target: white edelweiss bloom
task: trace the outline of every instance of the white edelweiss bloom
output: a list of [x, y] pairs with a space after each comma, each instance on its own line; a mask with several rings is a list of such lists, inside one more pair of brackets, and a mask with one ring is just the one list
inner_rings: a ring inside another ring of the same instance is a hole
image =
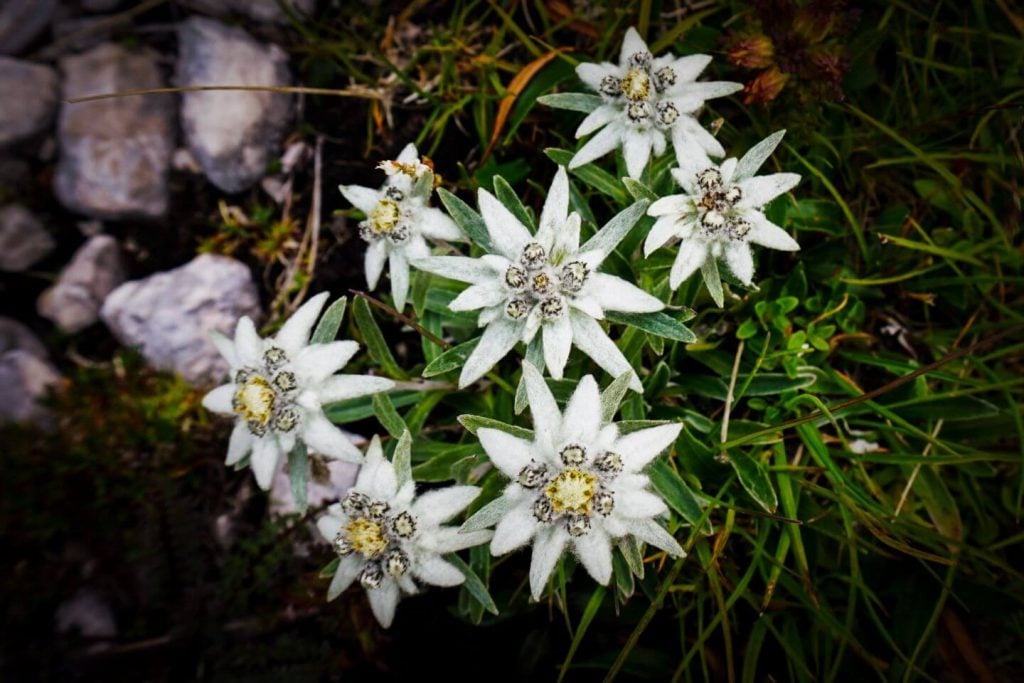
[[321, 405], [392, 389], [395, 383], [386, 378], [361, 375], [335, 375], [359, 349], [355, 341], [335, 341], [324, 344], [308, 344], [311, 330], [329, 295], [325, 292], [312, 298], [294, 313], [273, 338], [261, 339], [251, 319], [244, 317], [237, 324], [234, 341], [214, 332], [212, 339], [230, 367], [230, 381], [210, 391], [203, 399], [203, 406], [214, 412], [238, 416], [230, 438], [226, 463], [232, 466], [251, 453], [250, 464], [260, 487], [268, 491], [282, 457], [291, 451], [298, 441], [329, 458], [361, 462], [362, 455], [341, 430], [329, 421]]
[[726, 153], [716, 139], [698, 123], [694, 115], [708, 99], [726, 96], [742, 89], [742, 84], [724, 81], [696, 81], [711, 60], [711, 56], [698, 54], [679, 57], [669, 54], [654, 58], [636, 30], [631, 27], [625, 34], [618, 65], [609, 62], [579, 64], [577, 74], [583, 83], [600, 94], [604, 101], [582, 121], [575, 134], [578, 138], [597, 132], [573, 157], [568, 168], [575, 168], [599, 158], [621, 146], [630, 178], [639, 178], [652, 154], [656, 157], [664, 153], [668, 136], [672, 141], [677, 157], [707, 159], [708, 155], [720, 157]]
[[410, 143], [403, 150], [396, 160], [382, 162], [378, 167], [386, 173], [387, 179], [381, 188], [375, 189], [354, 185], [342, 185], [338, 188], [348, 201], [366, 214], [367, 218], [359, 224], [360, 237], [368, 243], [364, 264], [368, 288], [375, 289], [385, 264], [390, 266], [392, 296], [398, 311], [404, 310], [409, 288], [409, 264], [411, 260], [428, 256], [430, 252], [426, 239], [453, 241], [464, 239], [463, 234], [449, 217], [439, 210], [427, 205], [434, 188], [435, 175], [432, 168], [422, 162], [414, 144]]
[[674, 290], [710, 258], [723, 258], [737, 279], [749, 286], [752, 282], [754, 268], [750, 243], [785, 251], [799, 251], [799, 244], [780, 227], [769, 221], [761, 210], [768, 202], [793, 188], [801, 178], [796, 173], [778, 173], [761, 176], [754, 175], [778, 145], [786, 131], [778, 131], [753, 147], [740, 159], [730, 158], [718, 165], [708, 162], [687, 164], [671, 171], [684, 193], [664, 197], [652, 203], [646, 213], [657, 218], [644, 243], [645, 257], [674, 239], [682, 240], [670, 274], [670, 285]]
[[540, 373], [527, 362], [522, 363], [534, 428], [533, 442], [494, 429], [480, 428], [477, 435], [492, 464], [511, 480], [495, 507], [509, 510], [498, 522], [489, 549], [496, 556], [532, 543], [533, 551], [530, 572], [531, 595], [538, 600], [559, 558], [568, 546], [597, 583], [607, 584], [612, 576], [612, 541], [629, 535], [681, 558], [685, 554], [674, 537], [653, 519], [669, 512], [661, 497], [649, 489], [650, 479], [641, 470], [674, 442], [681, 429], [681, 424], [666, 424], [621, 435], [616, 424], [603, 422], [600, 392], [593, 376], [583, 376], [562, 414]]
[[417, 268], [472, 285], [448, 305], [452, 311], [480, 310], [478, 324], [486, 327], [480, 342], [464, 364], [459, 383], [461, 389], [484, 375], [520, 341], [529, 344], [542, 329], [543, 360], [552, 377], [561, 378], [573, 344], [614, 377], [626, 372], [633, 373], [631, 388], [642, 392], [641, 382], [622, 353], [598, 323], [606, 310], [642, 313], [663, 310], [663, 302], [624, 280], [597, 270], [642, 214], [646, 204], [640, 201], [618, 214], [581, 247], [579, 243], [581, 218], [576, 212], [569, 213], [569, 183], [565, 167], [559, 167], [542, 209], [537, 232], [534, 236], [501, 202], [483, 188], [478, 191], [478, 203], [491, 242], [490, 253], [480, 257], [440, 256], [413, 261]]
[[487, 542], [492, 535], [490, 531], [460, 533], [456, 527], [441, 526], [463, 510], [479, 495], [480, 488], [472, 486], [454, 486], [430, 491], [416, 498], [413, 481], [409, 478], [402, 480], [394, 465], [384, 458], [379, 438], [375, 435], [367, 450], [365, 462], [354, 485], [340, 503], [333, 504], [317, 522], [318, 530], [332, 544], [341, 561], [328, 589], [327, 600], [334, 600], [357, 579], [366, 591], [372, 611], [383, 628], [390, 627], [401, 595], [418, 592], [417, 581], [438, 586], [454, 586], [464, 583], [464, 574], [440, 556]]

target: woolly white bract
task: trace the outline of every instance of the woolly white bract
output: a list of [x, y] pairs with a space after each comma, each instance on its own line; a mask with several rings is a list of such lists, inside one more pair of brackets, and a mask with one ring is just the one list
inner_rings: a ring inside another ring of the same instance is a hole
[[676, 556], [684, 556], [683, 548], [653, 518], [669, 513], [661, 497], [649, 490], [649, 479], [641, 470], [674, 442], [681, 429], [681, 424], [667, 424], [621, 435], [616, 424], [603, 421], [601, 395], [593, 375], [583, 376], [562, 414], [540, 373], [528, 362], [522, 364], [534, 429], [532, 442], [497, 429], [481, 428], [477, 434], [492, 463], [511, 481], [500, 497], [462, 526], [468, 532], [481, 522], [488, 525], [493, 510], [505, 511], [496, 527], [490, 548], [493, 555], [501, 555], [528, 544], [534, 545], [529, 577], [533, 598], [540, 597], [557, 562], [568, 546], [592, 577], [601, 584], [607, 584], [612, 576], [612, 541], [630, 535]]
[[481, 257], [441, 256], [413, 261], [419, 269], [472, 284], [448, 305], [452, 311], [480, 311], [478, 324], [486, 327], [479, 343], [466, 361], [458, 385], [463, 388], [483, 376], [520, 341], [529, 344], [542, 329], [543, 361], [552, 377], [561, 378], [573, 344], [614, 377], [626, 372], [634, 373], [631, 387], [641, 392], [641, 384], [623, 354], [596, 321], [603, 319], [605, 311], [652, 312], [663, 310], [663, 302], [620, 278], [596, 271], [643, 213], [647, 202], [637, 202], [617, 215], [580, 247], [580, 215], [569, 212], [569, 181], [564, 167], [558, 168], [542, 210], [536, 236], [497, 199], [483, 188], [478, 191], [478, 203], [490, 240], [490, 253]]
[[260, 338], [251, 319], [244, 317], [238, 321], [233, 341], [215, 332], [211, 337], [230, 367], [230, 381], [206, 394], [202, 404], [211, 411], [238, 416], [230, 438], [226, 463], [233, 466], [249, 453], [251, 466], [260, 487], [267, 491], [282, 457], [292, 450], [298, 441], [327, 457], [362, 462], [362, 454], [323, 413], [321, 405], [392, 389], [394, 383], [386, 378], [358, 375], [336, 375], [359, 349], [355, 341], [336, 341], [324, 344], [309, 344], [310, 332], [329, 295], [325, 292], [314, 297], [296, 311], [272, 339]]
[[464, 582], [466, 576], [458, 569], [440, 556], [483, 543], [491, 538], [491, 531], [460, 533], [456, 527], [440, 526], [464, 509], [478, 496], [480, 489], [473, 486], [456, 486], [430, 491], [416, 498], [415, 485], [408, 471], [410, 441], [406, 432], [396, 450], [395, 461], [403, 460], [406, 466], [398, 468], [384, 458], [379, 438], [374, 436], [367, 450], [364, 464], [353, 487], [341, 502], [331, 505], [317, 523], [320, 533], [332, 544], [339, 557], [339, 564], [328, 590], [328, 600], [333, 600], [357, 580], [365, 589], [374, 615], [382, 626], [390, 627], [401, 595], [418, 592], [416, 581], [439, 586], [454, 586]]
[[364, 263], [367, 285], [372, 290], [376, 287], [386, 262], [390, 265], [391, 289], [396, 309], [403, 310], [407, 299], [410, 279], [409, 264], [411, 260], [428, 256], [430, 252], [426, 239], [455, 241], [464, 239], [462, 233], [451, 219], [440, 210], [427, 206], [435, 184], [435, 175], [432, 169], [421, 161], [415, 145], [411, 143], [405, 147], [396, 160], [382, 162], [379, 166], [388, 176], [383, 186], [377, 189], [354, 185], [342, 185], [338, 187], [347, 200], [366, 214], [367, 218], [359, 224], [360, 236], [368, 243]]
[[618, 65], [609, 62], [579, 64], [576, 75], [588, 86], [601, 95], [603, 102], [582, 121], [575, 134], [578, 138], [597, 132], [574, 156], [569, 167], [574, 168], [590, 162], [621, 146], [630, 178], [639, 178], [653, 153], [657, 157], [665, 152], [667, 135], [672, 141], [677, 157], [707, 160], [708, 155], [720, 157], [726, 153], [715, 138], [698, 123], [694, 115], [708, 99], [729, 95], [742, 89], [742, 84], [723, 81], [697, 82], [697, 78], [711, 61], [711, 56], [697, 54], [678, 58], [670, 54], [655, 58], [634, 28], [630, 28], [624, 38]]
[[779, 144], [785, 131], [779, 131], [754, 146], [741, 159], [729, 158], [717, 166], [709, 161], [683, 163], [671, 172], [685, 193], [663, 197], [652, 204], [646, 213], [657, 218], [644, 243], [645, 257], [675, 238], [682, 241], [670, 273], [670, 285], [674, 290], [710, 258], [723, 258], [735, 277], [747, 286], [752, 283], [754, 267], [750, 243], [785, 251], [799, 251], [798, 243], [780, 227], [769, 221], [761, 210], [768, 202], [793, 188], [801, 178], [795, 173], [779, 173], [762, 176], [754, 175]]

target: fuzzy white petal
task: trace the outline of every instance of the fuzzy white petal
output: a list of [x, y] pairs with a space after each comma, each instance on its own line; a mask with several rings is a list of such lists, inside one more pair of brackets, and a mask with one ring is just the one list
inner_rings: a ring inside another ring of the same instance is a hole
[[482, 259], [459, 256], [439, 256], [422, 259], [416, 259], [411, 263], [417, 269], [436, 274], [446, 278], [468, 283], [477, 284], [493, 281], [495, 273], [492, 268]]
[[738, 185], [743, 193], [736, 207], [759, 209], [775, 198], [787, 192], [799, 183], [801, 175], [793, 173], [775, 173], [746, 179], [739, 182]]
[[418, 228], [423, 235], [433, 240], [461, 241], [465, 239], [464, 235], [452, 219], [438, 209], [430, 207], [426, 207], [420, 210]]
[[639, 472], [650, 462], [672, 444], [678, 436], [682, 428], [682, 424], [666, 424], [629, 433], [619, 437], [613, 448], [623, 458], [623, 467], [625, 474]]
[[245, 366], [258, 364], [262, 362], [263, 348], [263, 341], [259, 336], [251, 319], [244, 315], [236, 325], [234, 343], [239, 365]]
[[693, 199], [686, 195], [680, 194], [663, 197], [657, 200], [650, 205], [647, 210], [647, 215], [656, 217], [665, 216], [673, 216], [684, 213], [689, 213], [693, 211]]
[[276, 441], [271, 437], [255, 439], [250, 462], [253, 472], [260, 488], [264, 490], [269, 490], [281, 459], [282, 454]]
[[358, 449], [354, 446], [339, 428], [334, 425], [321, 414], [315, 414], [308, 419], [302, 431], [302, 439], [310, 448], [328, 457], [357, 463], [362, 461], [362, 456]]
[[665, 306], [663, 302], [636, 286], [617, 277], [602, 273], [595, 273], [591, 276], [594, 282], [590, 285], [590, 293], [597, 301], [603, 310], [643, 313], [661, 311]]
[[523, 361], [522, 366], [523, 380], [526, 386], [527, 395], [535, 432], [535, 442], [541, 449], [550, 450], [555, 447], [555, 440], [561, 429], [561, 414], [554, 397], [540, 372], [528, 361]]
[[640, 540], [665, 551], [674, 557], [683, 557], [687, 554], [670, 533], [654, 521], [650, 519], [633, 521], [629, 526], [630, 533]]
[[371, 291], [376, 288], [384, 267], [388, 260], [388, 254], [387, 245], [384, 240], [377, 240], [367, 246], [364, 261], [364, 269], [368, 287]]
[[574, 345], [614, 378], [626, 372], [631, 373], [630, 388], [638, 392], [642, 392], [643, 388], [636, 373], [623, 354], [595, 320], [584, 314], [579, 313], [574, 310], [570, 312], [570, 317], [573, 327]]
[[725, 254], [725, 260], [730, 270], [737, 279], [744, 284], [749, 286], [752, 282], [754, 269], [752, 253], [748, 243], [742, 242], [733, 242], [726, 247]]
[[611, 123], [600, 130], [577, 151], [570, 161], [568, 168], [574, 169], [591, 162], [618, 148], [622, 140], [622, 127], [616, 123]]
[[216, 413], [227, 414], [233, 414], [233, 398], [236, 391], [236, 384], [224, 384], [212, 390], [205, 395], [202, 400], [202, 404], [206, 409]]
[[396, 385], [392, 380], [382, 377], [363, 375], [353, 375], [343, 374], [329, 377], [324, 382], [318, 393], [321, 402], [325, 404], [391, 390]]
[[228, 450], [226, 460], [226, 465], [230, 466], [235, 464], [251, 451], [255, 438], [249, 430], [248, 426], [242, 421], [238, 421], [234, 427], [229, 438]]
[[585, 63], [579, 64], [576, 68], [576, 72], [581, 81], [595, 91], [599, 91], [602, 80], [607, 76], [611, 75], [615, 75], [619, 72], [619, 68], [608, 62], [602, 63]]
[[237, 367], [239, 364], [233, 341], [228, 338], [218, 331], [215, 330], [210, 332], [209, 337], [219, 353], [228, 363], [229, 367]]
[[570, 301], [570, 305], [580, 311], [584, 314], [598, 320], [605, 319], [604, 310], [593, 296], [586, 295], [582, 294], [575, 297]]
[[462, 486], [452, 486], [441, 489], [429, 491], [420, 496], [412, 505], [412, 514], [428, 525], [440, 524], [449, 520], [467, 507], [480, 494], [480, 488], [473, 486], [460, 485]]
[[476, 310], [483, 308], [487, 308], [504, 304], [508, 296], [504, 287], [497, 280], [481, 284], [476, 284], [470, 286], [449, 303], [448, 308], [455, 312]]
[[499, 254], [510, 259], [518, 259], [525, 245], [533, 240], [527, 228], [492, 194], [481, 188], [478, 192], [478, 199], [480, 211], [486, 225], [493, 249]]
[[366, 453], [365, 462], [365, 474], [361, 471], [357, 481], [359, 488], [367, 493], [370, 497], [385, 500], [392, 500], [396, 496], [398, 489], [397, 475], [393, 464], [384, 458], [379, 438], [376, 434], [371, 441]]
[[635, 27], [631, 27], [626, 31], [620, 51], [619, 62], [620, 66], [625, 66], [633, 54], [638, 53], [649, 52], [646, 42], [640, 36]]
[[396, 250], [392, 252], [389, 263], [390, 267], [391, 285], [392, 295], [395, 307], [400, 312], [404, 310], [410, 285], [410, 277], [409, 264], [404, 253], [400, 250]]
[[367, 596], [373, 613], [380, 625], [384, 628], [389, 628], [393, 621], [400, 595], [398, 584], [393, 580], [385, 580], [378, 588], [366, 590]]
[[[721, 144], [710, 132], [705, 129], [691, 116], [680, 116], [672, 130], [672, 139], [678, 161], [683, 168], [696, 165], [708, 165], [709, 161], [708, 156], [721, 157], [725, 155], [725, 151]], [[685, 106], [682, 102], [676, 106]]]
[[696, 271], [702, 266], [708, 257], [708, 242], [695, 238], [682, 241], [670, 273], [670, 285], [672, 289], [676, 289]]
[[506, 515], [496, 526], [490, 545], [491, 554], [496, 556], [505, 554], [528, 543], [534, 535], [537, 530], [539, 523], [533, 514], [527, 501], [510, 510]]
[[601, 406], [600, 391], [593, 375], [586, 375], [581, 379], [566, 406], [561, 425], [559, 444], [574, 443], [581, 443], [588, 444], [595, 440], [601, 427]]
[[312, 328], [329, 296], [329, 292], [321, 292], [302, 305], [284, 324], [274, 338], [274, 342], [290, 356], [294, 357], [308, 342]]
[[626, 132], [623, 141], [623, 153], [629, 177], [636, 179], [640, 178], [651, 156], [652, 140], [648, 134], [631, 129]]
[[429, 534], [429, 540], [421, 540], [421, 545], [427, 547], [430, 551], [442, 554], [454, 552], [486, 543], [493, 537], [493, 530], [481, 530], [462, 532], [453, 527], [440, 527]]
[[539, 600], [542, 594], [555, 565], [562, 554], [569, 537], [567, 531], [560, 525], [555, 526], [547, 526], [537, 537], [534, 543], [529, 575], [532, 596], [535, 600]]
[[798, 251], [800, 246], [785, 230], [771, 222], [759, 212], [749, 211], [744, 214], [752, 227], [748, 237], [748, 241], [770, 248], [785, 251]]
[[411, 164], [419, 162], [419, 155], [415, 143], [410, 142], [405, 145], [399, 155], [395, 160], [403, 164]]
[[523, 326], [521, 322], [501, 318], [488, 325], [483, 334], [480, 341], [468, 358], [461, 372], [459, 380], [459, 388], [464, 388], [476, 381], [485, 374], [513, 348], [520, 338]]
[[606, 532], [599, 526], [595, 526], [591, 531], [581, 536], [571, 539], [575, 553], [591, 577], [600, 584], [607, 585], [611, 578], [612, 572], [612, 560], [610, 540]]
[[[712, 56], [703, 54], [695, 54], [681, 57], [672, 62], [669, 66], [676, 72], [677, 84], [686, 84], [694, 81], [712, 61]], [[669, 93], [674, 92], [673, 88], [669, 88]]]
[[561, 379], [571, 350], [573, 337], [571, 325], [568, 316], [564, 315], [548, 323], [543, 326], [543, 349], [545, 363], [549, 372], [554, 379]]
[[536, 234], [536, 240], [549, 249], [553, 243], [556, 232], [561, 229], [568, 215], [569, 197], [569, 188], [567, 172], [564, 166], [559, 166], [553, 179], [543, 206], [538, 224], [538, 230]]
[[430, 554], [414, 563], [411, 569], [414, 576], [424, 582], [433, 585], [445, 587], [459, 585], [465, 582], [465, 577], [459, 569], [437, 556]]
[[381, 190], [355, 185], [340, 185], [339, 189], [346, 200], [365, 214], [369, 214], [376, 206], [383, 194]]
[[339, 596], [352, 584], [362, 571], [365, 561], [361, 556], [351, 555], [341, 559], [335, 574], [329, 586], [327, 594], [327, 600], [331, 601], [335, 599]]
[[645, 258], [677, 236], [680, 223], [676, 216], [668, 215], [656, 220], [644, 241], [643, 249]]
[[500, 430], [488, 428], [480, 428], [477, 433], [477, 437], [492, 463], [509, 479], [515, 480], [520, 472], [533, 459], [533, 448], [531, 443]]
[[612, 105], [604, 104], [599, 106], [585, 117], [576, 130], [575, 135], [577, 139], [590, 134], [614, 120], [619, 116], [620, 112], [618, 108]]
[[667, 513], [668, 509], [661, 497], [645, 490], [621, 491], [615, 498], [615, 511], [617, 515], [629, 518], [649, 518]]
[[316, 523], [317, 528], [321, 535], [328, 543], [332, 543], [336, 538], [342, 529], [343, 523], [341, 518], [330, 514], [325, 514], [318, 519]]
[[342, 340], [321, 344], [315, 344], [301, 348], [294, 361], [294, 368], [303, 383], [319, 383], [345, 366], [358, 350], [359, 344], [350, 340]]

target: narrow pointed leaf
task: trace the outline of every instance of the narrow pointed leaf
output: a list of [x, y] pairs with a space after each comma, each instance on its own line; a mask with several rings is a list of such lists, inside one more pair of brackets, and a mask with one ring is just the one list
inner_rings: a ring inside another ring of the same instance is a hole
[[437, 188], [437, 194], [450, 216], [462, 231], [474, 242], [490, 252], [491, 247], [488, 233], [482, 217], [465, 202], [444, 188]]
[[690, 329], [674, 318], [663, 312], [645, 313], [630, 313], [611, 311], [606, 311], [605, 315], [608, 320], [638, 328], [652, 334], [669, 339], [686, 343], [691, 343], [697, 341], [697, 337]]
[[568, 110], [584, 113], [590, 113], [602, 104], [602, 98], [598, 95], [594, 95], [582, 93], [556, 93], [542, 96], [537, 98], [537, 102], [544, 105], [552, 108]]
[[289, 454], [288, 461], [289, 475], [292, 495], [296, 508], [300, 514], [305, 514], [308, 506], [308, 485], [310, 466], [307, 450], [304, 444], [299, 441]]
[[328, 343], [335, 340], [343, 318], [346, 309], [347, 297], [342, 296], [338, 299], [324, 312], [311, 337], [310, 344], [319, 344]]

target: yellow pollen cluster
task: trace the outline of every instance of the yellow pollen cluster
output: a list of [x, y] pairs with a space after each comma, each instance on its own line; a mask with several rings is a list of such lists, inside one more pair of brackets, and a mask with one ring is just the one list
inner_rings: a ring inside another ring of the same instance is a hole
[[553, 511], [560, 513], [564, 512], [589, 515], [592, 499], [594, 495], [597, 478], [593, 475], [576, 468], [565, 469], [548, 484], [543, 491], [551, 502]]
[[253, 375], [247, 379], [243, 385], [236, 391], [234, 399], [235, 411], [248, 422], [255, 422], [261, 425], [266, 425], [269, 421], [275, 404], [275, 393], [266, 379], [259, 375]]
[[388, 541], [384, 536], [381, 525], [366, 518], [359, 518], [353, 520], [344, 528], [352, 549], [367, 558], [372, 558], [382, 553], [388, 547]]
[[400, 211], [397, 202], [389, 198], [385, 198], [380, 200], [370, 213], [368, 220], [371, 230], [377, 235], [390, 233], [398, 224], [400, 216]]
[[647, 99], [650, 91], [650, 77], [646, 70], [637, 68], [633, 68], [628, 71], [621, 82], [621, 88], [624, 95], [629, 101], [638, 101]]

